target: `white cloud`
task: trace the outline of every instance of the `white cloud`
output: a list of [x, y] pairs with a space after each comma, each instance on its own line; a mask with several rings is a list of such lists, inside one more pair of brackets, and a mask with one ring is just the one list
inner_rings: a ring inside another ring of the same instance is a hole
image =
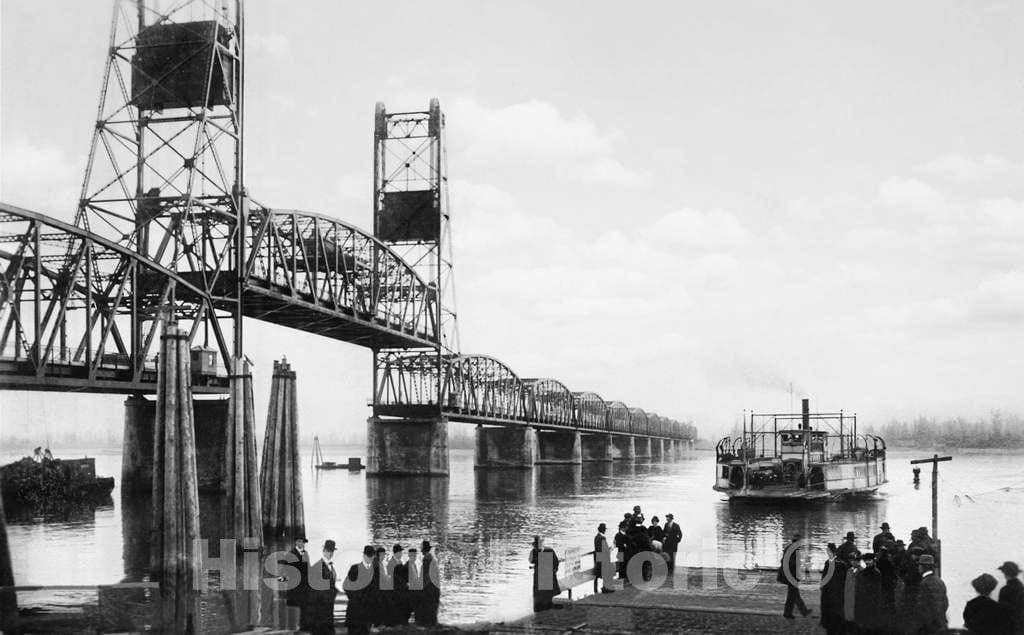
[[84, 170], [71, 160], [58, 147], [45, 143], [31, 142], [19, 136], [5, 138], [0, 156], [0, 200], [69, 221], [74, 218]]
[[930, 212], [943, 203], [943, 196], [934, 188], [921, 180], [910, 178], [891, 178], [882, 183], [879, 189], [879, 196], [882, 203], [886, 206]]
[[734, 277], [740, 270], [740, 264], [735, 257], [729, 254], [721, 253], [717, 253], [706, 254], [699, 257], [690, 270], [690, 274], [700, 278], [720, 280], [728, 279]]
[[1014, 270], [997, 274], [985, 280], [979, 285], [972, 302], [971, 307], [973, 316], [984, 321], [1004, 322], [1019, 325], [1024, 324], [1024, 270]]
[[457, 131], [465, 156], [474, 161], [494, 163], [510, 157], [536, 164], [557, 168], [560, 173], [585, 182], [635, 187], [644, 186], [651, 181], [650, 175], [629, 168], [615, 157], [613, 143], [620, 135], [615, 131], [602, 131], [586, 114], [565, 115], [555, 105], [545, 101], [535, 100], [494, 108], [487, 107], [472, 99], [462, 98], [454, 101], [447, 111], [450, 120], [459, 122]]
[[702, 211], [690, 208], [684, 208], [665, 215], [656, 221], [651, 229], [652, 235], [662, 242], [685, 247], [711, 249], [743, 246], [750, 241], [749, 233], [739, 219], [733, 214], [720, 210]]
[[1015, 184], [1019, 186], [1024, 178], [1024, 164], [1016, 163], [1003, 157], [991, 154], [986, 154], [980, 157], [972, 157], [957, 153], [946, 153], [925, 164], [921, 168], [925, 173], [954, 180], [960, 183], [991, 186], [1001, 184]]

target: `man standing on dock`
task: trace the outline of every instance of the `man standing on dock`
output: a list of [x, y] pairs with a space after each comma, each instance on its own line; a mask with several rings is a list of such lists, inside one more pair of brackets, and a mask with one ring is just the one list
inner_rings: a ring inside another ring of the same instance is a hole
[[607, 581], [611, 572], [611, 550], [606, 537], [606, 523], [600, 523], [597, 529], [597, 533], [594, 538], [594, 562], [595, 568], [594, 593], [599, 593], [599, 580], [601, 584], [600, 592], [607, 593], [614, 591], [607, 586]]
[[798, 553], [800, 549], [801, 534], [795, 533], [790, 544], [783, 554], [777, 576], [777, 581], [787, 585], [787, 594], [783, 616], [788, 619], [794, 619], [793, 610], [794, 606], [799, 610], [802, 616], [807, 616], [812, 612], [806, 606], [800, 595], [797, 585], [799, 581], [798, 574]]
[[1007, 584], [999, 591], [998, 602], [1006, 606], [1010, 613], [1015, 634], [1024, 633], [1024, 586], [1018, 578], [1020, 571], [1019, 567], [1015, 562], [1007, 561], [997, 568], [1004, 574]]
[[671, 512], [666, 515], [666, 522], [663, 528], [663, 552], [667, 554], [667, 562], [669, 571], [674, 570], [677, 550], [682, 538], [682, 533], [678, 524], [674, 522], [674, 516]]
[[878, 554], [883, 546], [890, 542], [894, 542], [896, 537], [891, 533], [889, 524], [887, 522], [883, 522], [880, 527], [881, 532], [874, 536], [872, 544], [872, 551], [876, 554]]
[[919, 588], [917, 602], [917, 619], [915, 623], [919, 626], [918, 633], [925, 634], [932, 634], [947, 633], [947, 620], [948, 598], [945, 585], [935, 572], [935, 560], [932, 555], [926, 554], [920, 557], [919, 566], [922, 577]]

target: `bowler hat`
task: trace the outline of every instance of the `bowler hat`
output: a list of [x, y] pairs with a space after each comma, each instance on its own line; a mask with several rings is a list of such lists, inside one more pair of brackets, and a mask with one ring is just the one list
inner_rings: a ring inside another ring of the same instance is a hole
[[336, 551], [336, 544], [334, 540], [326, 540], [324, 544], [323, 551], [326, 552], [332, 552]]
[[848, 531], [846, 535], [846, 539], [849, 540], [853, 540], [855, 539], [855, 535], [853, 531]]
[[871, 552], [866, 552], [868, 553], [865, 553], [861, 556], [862, 560], [874, 560], [877, 558], [876, 557], [875, 553]]
[[887, 522], [883, 522], [880, 527], [882, 529], [887, 530], [891, 528]]
[[674, 515], [672, 513], [668, 513], [667, 515], [666, 513], [666, 518], [669, 519], [674, 519]]
[[432, 548], [431, 544], [428, 540], [424, 540], [421, 544], [421, 548], [424, 553], [429, 552]]
[[376, 553], [375, 548], [371, 545], [365, 545], [363, 548], [363, 555], [372, 558]]
[[393, 547], [392, 551], [394, 552], [392, 553], [399, 553], [403, 551], [404, 550], [401, 544], [396, 543]]
[[598, 530], [601, 531], [605, 530], [606, 528], [606, 524], [604, 523], [600, 523], [598, 526]]
[[929, 554], [923, 554], [919, 559], [918, 564], [924, 566], [935, 566], [935, 560], [933, 556]]
[[1014, 576], [1018, 575], [1020, 573], [1020, 569], [1016, 563], [1011, 561], [1006, 561], [997, 569], [1009, 575]]
[[970, 582], [975, 590], [982, 595], [988, 595], [997, 587], [997, 581], [993, 576], [987, 573], [983, 573]]

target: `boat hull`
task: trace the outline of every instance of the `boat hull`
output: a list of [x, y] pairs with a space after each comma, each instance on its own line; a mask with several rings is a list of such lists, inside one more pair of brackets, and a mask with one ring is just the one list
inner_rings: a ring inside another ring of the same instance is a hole
[[871, 495], [877, 493], [878, 487], [852, 488], [837, 490], [777, 489], [733, 489], [715, 485], [712, 489], [727, 495], [730, 500], [745, 501], [826, 501], [839, 499], [845, 497]]

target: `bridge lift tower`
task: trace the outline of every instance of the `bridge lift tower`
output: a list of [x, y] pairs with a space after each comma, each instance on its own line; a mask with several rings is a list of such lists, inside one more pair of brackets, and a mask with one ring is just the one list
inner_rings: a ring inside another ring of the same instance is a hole
[[130, 295], [141, 300], [131, 314], [131, 343], [127, 346], [134, 365], [144, 364], [159, 328], [160, 316], [170, 314], [189, 329], [190, 341], [219, 351], [221, 364], [231, 372], [232, 358], [242, 356], [241, 288], [248, 206], [243, 177], [243, 123], [244, 27], [241, 0], [186, 0], [180, 3], [154, 0], [120, 0], [115, 2], [98, 112], [74, 224], [112, 240], [177, 273], [206, 293], [208, 298], [192, 297], [163, 280], [140, 277], [127, 281]]
[[[444, 140], [444, 116], [437, 100], [432, 98], [426, 111], [388, 113], [383, 103], [376, 104], [374, 139], [374, 236], [398, 253], [434, 291], [433, 317], [440, 338], [431, 349], [374, 349], [374, 384], [373, 415], [369, 422], [368, 445], [368, 474], [407, 473], [448, 474], [447, 422], [441, 413], [448, 396], [447, 384], [459, 350], [449, 210], [446, 150]], [[381, 293], [397, 293], [401, 290], [380, 289]]]

